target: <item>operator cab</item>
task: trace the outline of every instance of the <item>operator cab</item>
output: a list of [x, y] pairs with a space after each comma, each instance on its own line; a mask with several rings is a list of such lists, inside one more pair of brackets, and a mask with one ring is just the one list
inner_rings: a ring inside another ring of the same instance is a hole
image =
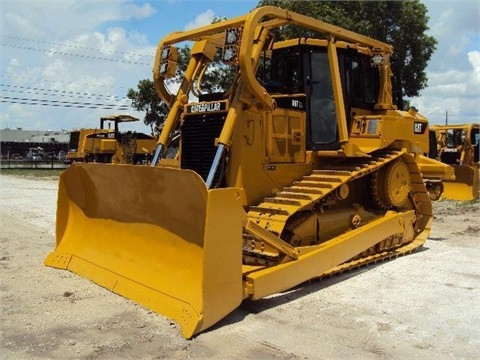
[[[279, 108], [288, 104], [294, 104], [293, 98], [300, 101], [299, 109], [303, 106], [307, 114], [307, 150], [332, 150], [340, 148], [332, 79], [329, 65], [326, 40], [307, 39], [288, 40], [275, 44], [272, 52], [270, 78], [264, 85], [266, 89], [275, 99]], [[348, 129], [350, 129], [350, 117], [359, 113], [371, 113], [379, 95], [379, 69], [371, 65], [371, 56], [366, 48], [350, 48], [337, 42], [338, 63], [340, 72], [340, 84], [343, 94]], [[290, 94], [292, 100], [285, 102], [285, 97], [280, 95]]]

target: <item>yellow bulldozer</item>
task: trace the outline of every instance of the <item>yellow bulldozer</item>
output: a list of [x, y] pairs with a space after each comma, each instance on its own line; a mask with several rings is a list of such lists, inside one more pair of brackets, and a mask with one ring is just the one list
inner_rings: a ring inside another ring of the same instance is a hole
[[[439, 161], [436, 135], [435, 130], [430, 129], [425, 132], [425, 136], [428, 136], [429, 146], [428, 153], [418, 155], [416, 159], [425, 184], [426, 188], [430, 195], [431, 200], [440, 200], [442, 197], [445, 189], [444, 182], [453, 182], [456, 180], [455, 173], [455, 169], [450, 165]], [[413, 108], [408, 111], [414, 113], [417, 111]]]
[[443, 181], [444, 187], [442, 198], [465, 201], [479, 199], [479, 160], [480, 124], [476, 123], [469, 124], [449, 125], [432, 125], [431, 130], [435, 132], [435, 137], [432, 142], [436, 147], [437, 150], [433, 157], [450, 166], [454, 169], [454, 179]]
[[[61, 174], [59, 184], [55, 250], [46, 257], [45, 265], [72, 271], [178, 322], [185, 337], [189, 338], [210, 327], [235, 309], [246, 299], [255, 300], [293, 287], [310, 279], [408, 253], [422, 246], [429, 234], [433, 216], [431, 202], [416, 161], [418, 155], [428, 151], [428, 120], [416, 112], [398, 111], [392, 100], [390, 57], [393, 50], [390, 45], [314, 19], [274, 7], [260, 7], [248, 14], [192, 30], [168, 34], [158, 45], [153, 73], [157, 94], [171, 107], [150, 167], [77, 163]], [[202, 78], [217, 55], [232, 72], [232, 83], [225, 92], [202, 93]], [[177, 44], [192, 41], [189, 63], [178, 91], [174, 94], [169, 92], [166, 81], [175, 75], [178, 55]], [[296, 25], [324, 35], [319, 37], [276, 41], [272, 35], [275, 29], [288, 25]], [[179, 125], [180, 131], [179, 168], [163, 167], [160, 161], [168, 150], [169, 139]]]
[[139, 121], [136, 117], [126, 114], [105, 116], [100, 118], [100, 128], [87, 128], [71, 131], [70, 136], [69, 149], [66, 160], [67, 163], [80, 162], [86, 162], [134, 164], [145, 164], [151, 160], [154, 151], [156, 147], [157, 139], [147, 134], [129, 131], [121, 132], [119, 129], [119, 124]]

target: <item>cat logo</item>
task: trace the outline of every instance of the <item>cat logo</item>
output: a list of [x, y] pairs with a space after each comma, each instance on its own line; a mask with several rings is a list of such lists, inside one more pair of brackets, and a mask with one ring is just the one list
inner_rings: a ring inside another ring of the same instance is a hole
[[422, 134], [424, 133], [427, 126], [427, 123], [421, 122], [415, 122], [414, 125], [414, 133], [417, 134]]
[[201, 103], [191, 104], [187, 106], [187, 113], [198, 113], [211, 112], [222, 111], [226, 109], [226, 103], [224, 102], [209, 102], [207, 103]]

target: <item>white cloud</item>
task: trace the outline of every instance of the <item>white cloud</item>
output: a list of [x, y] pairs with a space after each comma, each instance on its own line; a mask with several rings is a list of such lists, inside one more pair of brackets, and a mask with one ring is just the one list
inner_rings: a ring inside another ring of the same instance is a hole
[[[139, 80], [152, 77], [151, 72], [156, 43], [165, 34], [161, 19], [176, 18], [176, 25], [193, 18], [184, 28], [189, 29], [210, 24], [216, 13], [204, 6], [197, 17], [179, 13], [186, 4], [179, 0], [163, 0], [160, 22], [147, 22], [155, 12], [156, 2], [140, 4], [129, 0], [101, 1], [75, 0], [53, 1], [17, 1], [2, 1], [1, 8], [0, 38], [1, 44], [0, 83], [15, 86], [14, 91], [6, 91], [6, 87], [0, 87], [0, 95], [21, 98], [43, 97], [54, 100], [99, 103], [124, 103], [120, 99], [124, 97], [130, 87], [135, 88]], [[480, 121], [480, 52], [479, 45], [480, 33], [479, 22], [480, 6], [477, 1], [464, 0], [460, 3], [455, 1], [426, 0], [430, 18], [430, 32], [438, 41], [438, 48], [427, 67], [428, 85], [419, 98], [411, 99], [411, 103], [433, 122], [443, 121], [447, 110], [451, 120], [455, 122]], [[100, 116], [115, 110], [85, 109], [0, 103], [0, 128], [7, 126], [35, 129], [60, 129], [96, 125]], [[145, 22], [154, 34], [153, 45], [147, 39]], [[92, 94], [88, 98], [81, 94]]]
[[70, 38], [72, 34], [90, 31], [107, 22], [120, 21], [127, 21], [131, 19], [142, 19], [150, 16], [156, 12], [149, 3], [139, 6], [128, 1], [93, 1], [65, 0], [63, 1], [42, 2], [20, 1], [2, 3], [2, 9], [4, 21], [2, 32], [15, 34], [20, 37], [31, 37], [48, 39], [53, 36], [58, 39]]
[[155, 13], [156, 13], [156, 11], [148, 2], [141, 7], [138, 7], [133, 4], [130, 4], [130, 7], [134, 7], [134, 9], [133, 16], [137, 19], [141, 19], [149, 17]]
[[468, 36], [464, 35], [463, 35], [453, 43], [450, 45], [448, 53], [450, 55], [457, 55], [464, 51], [469, 42], [469, 40]]
[[426, 70], [428, 78], [428, 87], [423, 90], [420, 97], [411, 99], [411, 104], [416, 107], [433, 123], [444, 123], [447, 111], [450, 123], [480, 122], [480, 29], [479, 25], [480, 5], [477, 1], [465, 0], [461, 2], [451, 1], [425, 0], [428, 9], [430, 34], [436, 38], [438, 42], [437, 48]]
[[[468, 58], [473, 68], [473, 76], [472, 80], [476, 86], [480, 86], [480, 51], [472, 51], [467, 53], [468, 57]], [[480, 87], [477, 87], [477, 92], [480, 92]]]
[[211, 24], [215, 16], [215, 13], [211, 10], [209, 9], [204, 12], [200, 14], [196, 17], [194, 21], [190, 22], [185, 26], [185, 30], [189, 30], [195, 28]]
[[[2, 60], [0, 71], [0, 83], [7, 86], [0, 87], [0, 95], [9, 99], [9, 103], [0, 103], [0, 127], [9, 126], [13, 128], [19, 126], [25, 129], [67, 129], [97, 126], [99, 117], [121, 111], [114, 109], [87, 108], [108, 104], [122, 105], [130, 102], [122, 100], [130, 87], [135, 89], [139, 80], [150, 77], [155, 47], [149, 44], [145, 35], [119, 26], [106, 27], [105, 25], [148, 17], [156, 11], [150, 4], [137, 5], [127, 0], [103, 2], [71, 0], [59, 2], [26, 2], [20, 1], [2, 4], [2, 26], [0, 31], [2, 46]], [[35, 99], [49, 101], [49, 106], [20, 104], [19, 102], [32, 103]], [[141, 122], [131, 127], [138, 131], [149, 131]], [[135, 110], [127, 111], [142, 118]]]
[[14, 14], [16, 13], [7, 12], [3, 9], [4, 12], [2, 21], [3, 25], [2, 33], [7, 29], [16, 29], [18, 35], [29, 36], [39, 36], [39, 30], [32, 24], [30, 16], [28, 14], [22, 15]]

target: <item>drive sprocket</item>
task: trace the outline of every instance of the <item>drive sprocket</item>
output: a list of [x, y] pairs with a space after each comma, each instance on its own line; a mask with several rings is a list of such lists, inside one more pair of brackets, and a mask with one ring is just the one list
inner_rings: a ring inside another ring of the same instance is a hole
[[386, 209], [397, 208], [404, 205], [412, 188], [410, 177], [410, 173], [408, 167], [402, 160], [399, 159], [394, 161], [382, 168], [373, 175], [371, 185], [373, 198], [376, 204], [381, 208]]

